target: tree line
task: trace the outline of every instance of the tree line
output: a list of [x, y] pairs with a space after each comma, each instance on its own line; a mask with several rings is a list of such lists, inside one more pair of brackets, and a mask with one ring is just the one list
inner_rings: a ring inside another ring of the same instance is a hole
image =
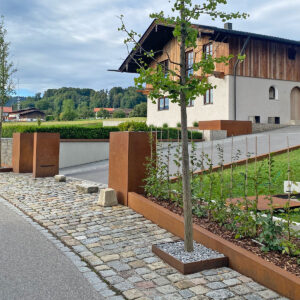
[[[49, 89], [44, 92], [44, 94], [38, 93], [35, 96], [21, 97], [20, 106], [21, 109], [30, 108], [36, 108], [42, 110], [48, 116], [52, 116], [53, 119], [72, 120], [78, 118], [88, 118], [94, 116], [93, 110], [97, 107], [104, 108], [119, 108], [118, 113], [122, 113], [122, 109], [127, 108], [135, 108], [131, 115], [134, 116], [146, 116], [146, 105], [147, 97], [137, 92], [135, 87], [121, 88], [123, 87], [114, 87], [109, 90], [102, 90], [96, 91], [92, 89], [84, 88], [79, 88], [63, 87], [58, 89]], [[12, 97], [8, 103], [8, 104], [13, 105], [13, 109], [17, 109], [17, 97]]]

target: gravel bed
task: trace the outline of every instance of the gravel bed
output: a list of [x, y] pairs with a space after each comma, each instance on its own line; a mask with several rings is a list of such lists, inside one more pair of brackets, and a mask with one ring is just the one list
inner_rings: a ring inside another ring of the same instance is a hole
[[184, 242], [182, 241], [178, 241], [180, 242], [170, 243], [158, 244], [157, 247], [168, 254], [172, 256], [183, 263], [189, 263], [219, 258], [224, 257], [224, 255], [195, 242], [194, 243], [194, 251], [192, 252], [185, 252], [184, 249]]

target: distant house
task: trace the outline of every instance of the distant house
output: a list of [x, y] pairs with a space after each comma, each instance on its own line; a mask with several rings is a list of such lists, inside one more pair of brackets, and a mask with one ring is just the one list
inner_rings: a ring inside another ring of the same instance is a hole
[[[8, 118], [9, 114], [10, 113], [13, 111], [12, 108], [13, 107], [3, 107], [3, 118], [5, 122]], [[1, 111], [1, 106], [0, 109]]]
[[[227, 66], [223, 63], [216, 64], [215, 72], [207, 80], [218, 88], [209, 90], [204, 96], [200, 96], [190, 102], [187, 108], [188, 126], [192, 126], [195, 121], [222, 120], [250, 120], [255, 123], [267, 123], [300, 124], [300, 41], [281, 38], [240, 31], [232, 29], [232, 24], [227, 23], [224, 28], [220, 28], [195, 24], [194, 28], [198, 30], [197, 49], [186, 51], [186, 62], [189, 69], [188, 75], [201, 77], [201, 71], [193, 71], [192, 64], [199, 61], [203, 55], [210, 55], [214, 57], [227, 56], [231, 54], [236, 55]], [[169, 69], [178, 74], [178, 66], [172, 62], [179, 63], [179, 44], [173, 34], [174, 27], [153, 22], [141, 38], [139, 42], [140, 47], [135, 47], [119, 68], [120, 72], [136, 73], [140, 67], [137, 63], [143, 54], [144, 48], [148, 51], [152, 50], [155, 55], [155, 61], [145, 56], [145, 63], [154, 68], [158, 63], [164, 66], [167, 74]], [[165, 122], [174, 127], [180, 120], [180, 107], [175, 103], [171, 103], [167, 95], [154, 102], [148, 97], [147, 124], [162, 126]], [[242, 63], [237, 60], [236, 56], [243, 51], [247, 56]], [[151, 90], [151, 86], [147, 85], [143, 93], [148, 95]], [[177, 80], [177, 76], [170, 76], [171, 79]]]
[[24, 109], [10, 112], [8, 118], [9, 121], [23, 121], [23, 122], [37, 121], [38, 119], [45, 120], [45, 113], [35, 108], [32, 108], [28, 109]]
[[94, 108], [95, 116], [97, 119], [98, 117], [98, 112], [101, 110], [105, 110], [109, 112], [111, 116], [113, 116], [111, 115], [115, 112], [113, 111], [119, 110], [119, 109], [124, 111], [127, 117], [128, 117], [130, 113], [132, 110], [133, 109], [121, 108]]

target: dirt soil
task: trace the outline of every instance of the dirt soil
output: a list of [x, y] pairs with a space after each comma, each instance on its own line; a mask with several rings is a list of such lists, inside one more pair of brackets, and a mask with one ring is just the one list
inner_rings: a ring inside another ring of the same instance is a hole
[[[199, 218], [194, 215], [193, 220], [194, 224], [196, 224], [217, 235], [257, 255], [267, 261], [272, 263], [281, 268], [295, 275], [300, 277], [300, 267], [297, 263], [297, 258], [288, 256], [277, 252], [272, 251], [266, 253], [261, 251], [260, 246], [251, 239], [250, 238], [240, 239], [235, 239], [235, 233], [232, 232], [217, 224], [216, 222], [210, 221], [206, 218]], [[171, 211], [183, 217], [183, 209], [175, 204], [174, 202], [159, 200], [153, 198], [149, 198], [150, 200]]]

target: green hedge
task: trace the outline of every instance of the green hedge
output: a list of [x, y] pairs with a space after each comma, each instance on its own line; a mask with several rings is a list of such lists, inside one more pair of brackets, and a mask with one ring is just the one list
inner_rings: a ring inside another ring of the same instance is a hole
[[[74, 125], [40, 125], [42, 126], [34, 125], [14, 125], [4, 126], [2, 136], [6, 138], [11, 138], [14, 132], [30, 133], [31, 132], [45, 132], [60, 133], [61, 139], [109, 139], [109, 132], [120, 131], [152, 131], [158, 131], [158, 138], [168, 139], [168, 137], [171, 139], [176, 139], [181, 136], [180, 129], [174, 128], [159, 128], [149, 127], [143, 122], [125, 122], [116, 127], [102, 127], [101, 128], [102, 124], [92, 126]], [[193, 132], [193, 139], [201, 139], [202, 137], [201, 132]], [[191, 138], [191, 131], [189, 131], [189, 138]]]
[[66, 125], [39, 126], [35, 125], [30, 126], [16, 125], [12, 125], [10, 126], [4, 126], [3, 131], [3, 137], [8, 137], [6, 138], [12, 137], [14, 132], [28, 132], [26, 133], [35, 132], [45, 132], [60, 133], [60, 137], [63, 139], [109, 139], [109, 133], [113, 131], [119, 131], [118, 127], [108, 127], [90, 126], [86, 127], [82, 126]]

